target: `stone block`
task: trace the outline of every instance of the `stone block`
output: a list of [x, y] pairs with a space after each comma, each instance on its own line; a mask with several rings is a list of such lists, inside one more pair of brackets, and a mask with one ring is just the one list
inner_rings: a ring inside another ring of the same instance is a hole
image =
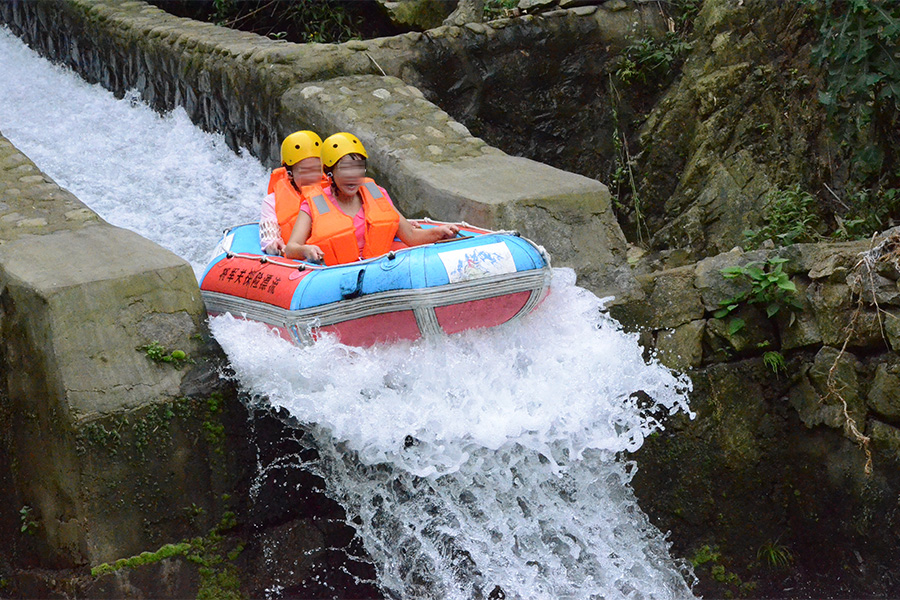
[[703, 317], [704, 309], [699, 291], [694, 288], [694, 266], [690, 265], [654, 274], [653, 279], [654, 283], [652, 291], [644, 302], [650, 314], [651, 321], [645, 325], [656, 329], [676, 327]]
[[840, 426], [840, 409], [837, 405], [826, 405], [808, 378], [804, 374], [790, 390], [788, 396], [790, 404], [797, 412], [800, 419], [806, 426], [811, 428], [823, 424], [832, 427]]
[[[150, 485], [149, 469], [121, 462], [96, 471], [80, 440], [82, 431], [111, 431], [93, 426], [114, 415], [135, 418], [153, 406], [182, 396], [181, 384], [191, 369], [177, 370], [170, 365], [153, 363], [139, 346], [160, 340], [195, 357], [204, 350], [199, 334], [205, 314], [193, 270], [187, 262], [134, 233], [102, 223], [88, 226], [73, 222], [74, 229], [45, 233], [37, 244], [32, 236], [8, 241], [0, 258], [0, 303], [3, 307], [2, 390], [14, 423], [8, 448], [17, 464], [14, 495], [37, 511], [47, 563], [59, 565], [95, 564], [129, 555], [150, 547], [143, 528], [146, 511], [133, 502], [120, 501], [114, 514], [99, 499], [111, 489], [137, 490]], [[167, 486], [158, 496], [165, 507], [190, 496], [199, 505], [207, 501], [194, 494], [210, 488], [178, 477], [197, 477], [194, 467], [166, 470]], [[201, 470], [205, 463], [189, 450], [183, 457], [192, 457]], [[34, 439], [41, 439], [40, 453], [35, 451]], [[162, 458], [152, 464], [168, 464]]]
[[695, 268], [691, 265], [650, 274], [636, 276], [639, 289], [633, 300], [616, 304], [611, 309], [611, 314], [629, 328], [671, 329], [702, 317], [704, 312], [699, 293], [693, 286]]
[[751, 286], [742, 278], [726, 279], [723, 275], [722, 270], [729, 267], [741, 266], [755, 259], [755, 255], [746, 254], [739, 249], [732, 250], [700, 261], [696, 264], [694, 287], [700, 292], [703, 304], [707, 311], [716, 311], [721, 307], [720, 303], [726, 301], [740, 293], [748, 291]]
[[703, 356], [703, 344], [705, 320], [699, 319], [679, 326], [674, 329], [660, 331], [657, 335], [656, 345], [660, 362], [670, 368], [681, 371], [691, 368], [698, 367], [702, 364]]
[[900, 289], [896, 280], [890, 279], [875, 272], [867, 272], [865, 268], [852, 271], [847, 277], [846, 282], [856, 296], [861, 297], [862, 301], [871, 306], [877, 304], [881, 306], [900, 305]]
[[875, 412], [889, 420], [900, 420], [900, 366], [894, 365], [880, 364], [876, 369], [875, 374], [869, 388], [867, 399], [868, 406]]
[[865, 404], [861, 399], [858, 375], [859, 363], [854, 354], [847, 352], [841, 353], [838, 349], [824, 345], [817, 354], [808, 372], [809, 387], [802, 383], [795, 387], [798, 393], [792, 390], [791, 399], [801, 418], [809, 426], [823, 424], [829, 427], [845, 429], [849, 418], [853, 420], [860, 432], [864, 427], [867, 410]]
[[[744, 305], [732, 312], [729, 316], [720, 319], [716, 318], [708, 320], [705, 332], [705, 339], [712, 352], [709, 358], [718, 361], [728, 360], [737, 354], [749, 354], [776, 347], [777, 341], [774, 324], [759, 308], [751, 305]], [[735, 319], [743, 320], [743, 325], [738, 328]]]
[[870, 419], [866, 433], [871, 439], [876, 450], [879, 454], [894, 462], [896, 464], [900, 464], [900, 428], [888, 424], [878, 420]]
[[884, 331], [891, 348], [896, 352], [900, 352], [900, 311], [896, 310], [887, 310], [881, 315]]

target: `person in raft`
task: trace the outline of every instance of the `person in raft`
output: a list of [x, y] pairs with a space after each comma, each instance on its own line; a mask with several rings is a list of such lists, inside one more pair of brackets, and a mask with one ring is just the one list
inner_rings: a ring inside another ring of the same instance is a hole
[[285, 242], [290, 236], [303, 200], [301, 190], [302, 186], [319, 185], [327, 185], [331, 182], [323, 178], [321, 158], [322, 140], [315, 132], [307, 130], [293, 132], [285, 138], [281, 146], [281, 167], [273, 171], [270, 177], [267, 195], [262, 204], [259, 227], [261, 248], [266, 254], [277, 255], [283, 254]]
[[337, 133], [324, 140], [321, 156], [325, 174], [331, 184], [303, 187], [304, 199], [284, 252], [285, 257], [317, 262], [323, 261], [327, 265], [343, 264], [382, 255], [389, 251], [396, 235], [406, 246], [415, 246], [455, 237], [460, 229], [454, 225], [443, 225], [425, 229], [415, 227], [396, 210], [386, 191], [365, 175], [367, 154], [362, 144], [353, 134]]

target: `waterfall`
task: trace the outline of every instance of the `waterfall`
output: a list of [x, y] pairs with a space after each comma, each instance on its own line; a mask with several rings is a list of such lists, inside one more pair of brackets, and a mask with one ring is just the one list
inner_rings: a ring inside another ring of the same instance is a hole
[[[383, 593], [396, 598], [690, 598], [690, 568], [668, 556], [668, 542], [641, 511], [629, 484], [637, 468], [628, 456], [673, 413], [688, 411], [689, 380], [643, 358], [636, 336], [627, 333], [603, 311], [603, 301], [576, 285], [573, 271], [555, 268], [551, 295], [538, 310], [516, 324], [443, 338], [364, 349], [345, 347], [327, 337], [308, 347], [294, 347], [259, 325], [223, 315], [211, 321], [212, 331], [228, 355], [240, 384], [250, 398], [287, 410], [314, 438], [321, 458], [310, 467], [326, 480], [328, 494], [341, 503], [375, 564]], [[180, 109], [160, 117], [130, 94], [118, 101], [109, 92], [37, 57], [4, 28], [0, 28], [0, 131], [43, 170], [108, 221], [144, 235], [188, 260], [199, 274], [224, 227], [257, 219], [268, 172], [254, 157], [229, 151], [222, 136], [199, 132]]]

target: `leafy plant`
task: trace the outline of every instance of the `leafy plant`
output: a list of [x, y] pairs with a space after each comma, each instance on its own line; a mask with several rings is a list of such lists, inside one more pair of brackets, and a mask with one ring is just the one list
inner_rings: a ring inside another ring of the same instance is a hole
[[[720, 271], [726, 279], [742, 278], [750, 283], [750, 289], [742, 292], [729, 299], [720, 302], [720, 309], [715, 312], [714, 316], [721, 319], [728, 316], [743, 304], [764, 304], [767, 317], [772, 318], [784, 307], [791, 311], [790, 325], [795, 321], [797, 311], [802, 310], [802, 306], [795, 296], [796, 286], [782, 268], [787, 259], [776, 257], [770, 257], [763, 263], [756, 261], [744, 265], [725, 268]], [[733, 335], [745, 326], [744, 320], [734, 317], [729, 326], [729, 334]]]
[[897, 49], [900, 44], [900, 4], [892, 0], [824, 0], [806, 0], [807, 4], [813, 4], [822, 8], [820, 26], [821, 42], [814, 48], [813, 57], [825, 70], [825, 89], [819, 93], [819, 101], [826, 109], [828, 118], [839, 141], [849, 143], [859, 139], [853, 158], [854, 165], [863, 176], [877, 174], [883, 166], [886, 156], [896, 151], [892, 139], [898, 124], [898, 107], [900, 103], [900, 61], [897, 56]]
[[669, 23], [669, 31], [661, 37], [646, 37], [636, 40], [623, 50], [615, 74], [617, 81], [626, 86], [638, 83], [644, 85], [656, 84], [662, 85], [694, 45], [689, 39], [693, 26], [693, 22], [700, 10], [703, 0], [671, 0], [660, 7]]
[[867, 238], [874, 232], [880, 230], [891, 215], [900, 212], [900, 188], [878, 189], [861, 188], [849, 194], [847, 198], [849, 210], [844, 219], [836, 215], [837, 227], [832, 236], [839, 239], [852, 239]]
[[779, 351], [768, 351], [763, 354], [763, 362], [768, 367], [777, 375], [781, 371], [786, 371], [786, 366], [784, 357]]
[[29, 506], [25, 505], [19, 510], [21, 523], [20, 532], [30, 535], [35, 535], [38, 527], [38, 522], [33, 519], [33, 509]]
[[145, 352], [147, 357], [151, 360], [158, 363], [168, 363], [173, 364], [176, 368], [180, 368], [183, 364], [191, 360], [183, 350], [175, 350], [170, 352], [156, 341], [140, 347], [137, 349]]
[[787, 546], [780, 544], [777, 539], [775, 542], [770, 541], [766, 542], [757, 552], [757, 558], [772, 568], [787, 568], [793, 561], [793, 556], [790, 550]]
[[772, 240], [778, 247], [794, 243], [816, 241], [819, 236], [817, 229], [822, 223], [816, 211], [817, 199], [797, 185], [791, 188], [773, 190], [767, 195], [764, 207], [764, 215], [765, 225], [759, 230], [745, 230], [744, 235], [746, 242], [745, 246], [751, 249], [768, 240]]
[[818, 18], [819, 42], [814, 46], [812, 57], [822, 69], [823, 84], [818, 94], [819, 101], [825, 109], [827, 121], [836, 144], [835, 156], [846, 162], [846, 168], [840, 165], [835, 170], [843, 180], [834, 183], [835, 190], [842, 191], [843, 199], [832, 191], [840, 206], [835, 212], [836, 229], [833, 236], [843, 239], [865, 237], [888, 226], [891, 219], [900, 216], [900, 152], [897, 141], [897, 132], [900, 128], [900, 59], [897, 52], [900, 41], [900, 3], [892, 0], [803, 0]]
[[659, 38], [643, 38], [628, 46], [623, 53], [618, 67], [615, 73], [617, 80], [626, 85], [637, 83], [648, 85], [655, 81], [660, 82], [664, 81], [664, 76], [670, 72], [673, 65], [687, 54], [692, 49], [692, 44], [677, 33], [670, 32]]
[[519, 0], [485, 0], [483, 9], [484, 13], [484, 20], [487, 21], [507, 16], [510, 12], [518, 6]]

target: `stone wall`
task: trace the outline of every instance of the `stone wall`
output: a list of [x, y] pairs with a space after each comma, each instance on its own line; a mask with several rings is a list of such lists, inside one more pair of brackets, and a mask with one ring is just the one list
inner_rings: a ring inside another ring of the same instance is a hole
[[[635, 457], [641, 467], [633, 483], [642, 507], [662, 530], [672, 532], [675, 554], [696, 560], [702, 596], [777, 597], [791, 587], [790, 596], [872, 597], [897, 595], [900, 583], [891, 573], [900, 538], [900, 357], [900, 230], [891, 230], [872, 242], [806, 244], [748, 253], [735, 250], [681, 267], [637, 276], [647, 300], [612, 308], [613, 315], [640, 332], [645, 347], [665, 365], [687, 373], [693, 382], [691, 405], [697, 419], [675, 418], [661, 435], [651, 437]], [[792, 555], [784, 565], [772, 564], [785, 549]]]
[[627, 106], [636, 99], [626, 96], [621, 103], [610, 98], [610, 79], [619, 65], [617, 59], [622, 49], [640, 39], [660, 36], [667, 30], [664, 16], [658, 5], [617, 2], [579, 2], [594, 6], [577, 6], [569, 10], [548, 10], [539, 14], [456, 27], [442, 27], [428, 32], [414, 45], [414, 53], [392, 73], [423, 90], [427, 99], [437, 104], [481, 138], [509, 153], [524, 156], [604, 182], [615, 169], [615, 133], [633, 118]]
[[[211, 477], [211, 470], [228, 461], [228, 455], [216, 456], [210, 446], [172, 442], [192, 436], [190, 424], [198, 397], [214, 390], [196, 383], [213, 367], [203, 336], [205, 315], [192, 269], [187, 262], [132, 232], [109, 225], [46, 176], [4, 138], [0, 139], [0, 373], [6, 489], [0, 521], [4, 537], [39, 564], [61, 568], [107, 561], [144, 550], [154, 544], [186, 536], [184, 521], [171, 507], [198, 505], [213, 519], [224, 510], [219, 494], [233, 486], [233, 479]], [[166, 444], [146, 444], [140, 453], [110, 461], [118, 444], [131, 448], [136, 442], [132, 426], [123, 427], [121, 419], [137, 424], [181, 397], [186, 421], [165, 418]], [[155, 342], [170, 350], [180, 349], [191, 362], [178, 370], [172, 364], [154, 363], [140, 347]], [[17, 518], [25, 507], [32, 525], [24, 536]], [[225, 412], [206, 418], [219, 424]]]
[[[73, 0], [69, 2], [9, 2], [0, 4], [0, 18], [37, 50], [120, 94], [133, 87], [154, 107], [163, 110], [182, 105], [195, 123], [206, 129], [223, 132], [231, 145], [245, 147], [266, 163], [274, 163], [282, 137], [292, 130], [310, 128], [326, 134], [343, 129], [357, 134], [369, 151], [374, 175], [389, 190], [406, 216], [469, 220], [474, 224], [497, 229], [515, 229], [548, 248], [555, 265], [576, 268], [582, 284], [600, 294], [627, 297], [636, 289], [625, 263], [625, 240], [612, 212], [608, 188], [599, 182], [491, 148], [402, 79], [408, 75], [417, 82], [435, 78], [433, 69], [426, 77], [422, 64], [436, 62], [454, 46], [433, 40], [479, 38], [485, 46], [508, 35], [502, 23], [492, 27], [444, 27], [428, 32], [337, 45], [288, 43], [172, 16], [143, 2], [113, 2], [109, 0]], [[550, 39], [561, 23], [595, 32], [598, 39], [639, 26], [641, 19], [616, 18], [616, 28], [600, 28], [596, 6], [529, 18], [510, 28], [529, 27]]]

